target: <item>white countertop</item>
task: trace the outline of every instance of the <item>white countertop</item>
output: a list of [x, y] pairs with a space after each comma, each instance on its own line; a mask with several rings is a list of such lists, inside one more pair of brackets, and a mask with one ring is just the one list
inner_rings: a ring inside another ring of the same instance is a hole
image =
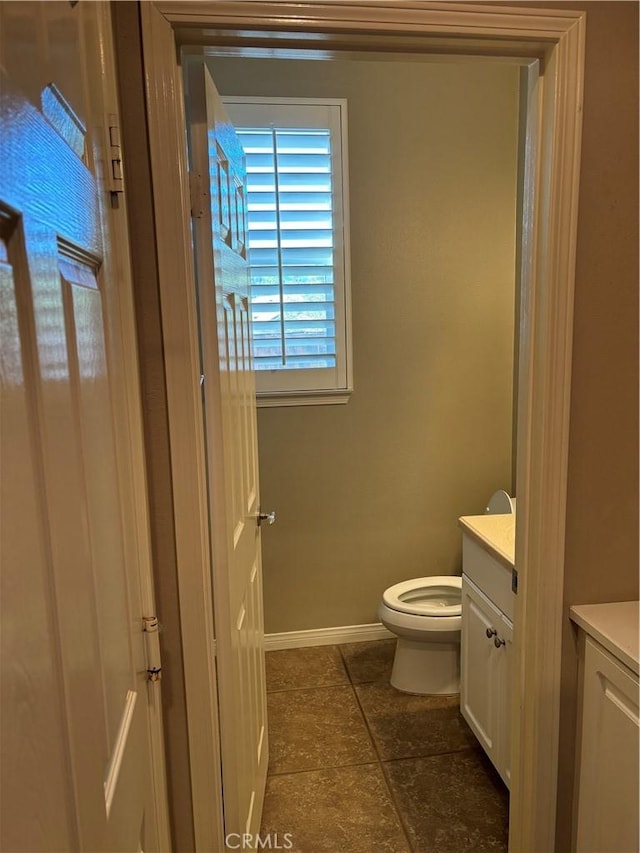
[[464, 531], [468, 533], [491, 553], [507, 566], [513, 568], [515, 561], [515, 514], [485, 514], [474, 516], [464, 516], [459, 518], [459, 522]]
[[575, 605], [570, 608], [570, 616], [572, 620], [634, 672], [639, 675], [639, 601], [630, 601], [599, 604]]

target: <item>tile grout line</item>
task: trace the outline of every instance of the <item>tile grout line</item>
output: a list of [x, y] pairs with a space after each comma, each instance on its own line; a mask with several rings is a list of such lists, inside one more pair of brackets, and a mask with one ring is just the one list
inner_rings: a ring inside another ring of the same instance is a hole
[[390, 802], [396, 814], [401, 829], [406, 841], [408, 849], [411, 853], [416, 853], [410, 839], [408, 830], [386, 775], [377, 745], [369, 724], [367, 717], [357, 692], [341, 648], [338, 646], [344, 665], [350, 680], [352, 690], [369, 736], [377, 759], [377, 763], [385, 786], [388, 793]]
[[309, 685], [298, 687], [289, 687], [270, 689], [267, 690], [267, 695], [293, 692], [297, 692], [303, 690], [315, 690], [339, 687], [351, 687], [351, 682], [347, 680], [347, 681], [318, 685]]
[[457, 755], [469, 752], [479, 752], [479, 747], [471, 745], [462, 747], [458, 749], [450, 749], [440, 752], [435, 752], [423, 754], [408, 755], [392, 758], [380, 759], [382, 764], [388, 764], [405, 761], [423, 761], [432, 758], [439, 758], [450, 755]]
[[298, 770], [288, 770], [268, 773], [269, 778], [277, 777], [298, 775], [306, 773], [315, 773], [333, 770], [338, 770], [350, 767], [354, 767], [373, 766], [377, 764], [376, 759], [368, 761], [356, 762], [345, 764], [318, 767], [302, 768]]

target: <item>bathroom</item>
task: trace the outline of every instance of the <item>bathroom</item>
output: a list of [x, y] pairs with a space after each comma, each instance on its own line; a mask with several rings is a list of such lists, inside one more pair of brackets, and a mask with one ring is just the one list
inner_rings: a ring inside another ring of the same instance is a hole
[[[28, 111], [49, 139], [77, 138], [79, 123], [50, 125], [40, 102], [41, 88], [85, 101], [89, 132], [112, 149], [111, 218], [118, 227], [122, 265], [103, 277], [116, 357], [106, 363], [121, 366], [116, 337], [126, 343], [128, 369], [119, 371], [116, 418], [123, 428], [122, 463], [108, 473], [131, 471], [136, 482], [105, 508], [113, 521], [126, 523], [132, 554], [130, 579], [144, 578], [145, 609], [132, 606], [121, 628], [136, 627], [136, 648], [147, 643], [147, 674], [136, 666], [125, 708], [147, 718], [148, 737], [135, 738], [133, 763], [109, 762], [109, 778], [128, 765], [152, 777], [152, 786], [125, 772], [137, 795], [129, 798], [126, 849], [216, 850], [224, 847], [223, 810], [233, 795], [221, 792], [219, 704], [222, 626], [216, 616], [214, 640], [211, 585], [206, 478], [203, 474], [202, 375], [198, 368], [182, 94], [180, 46], [219, 42], [221, 34], [243, 56], [253, 43], [291, 48], [296, 38], [338, 50], [346, 44], [442, 49], [504, 57], [505, 48], [529, 63], [531, 89], [542, 109], [526, 124], [549, 142], [536, 152], [525, 219], [520, 426], [518, 437], [520, 616], [516, 654], [522, 701], [514, 707], [514, 731], [520, 732], [511, 797], [512, 849], [571, 849], [578, 692], [576, 634], [566, 612], [578, 602], [632, 602], [638, 598], [637, 557], [637, 3], [570, 3], [571, 10], [492, 5], [353, 3], [345, 14], [343, 4], [163, 3], [74, 4], [1, 4], [7, 64], [22, 94], [31, 93]], [[34, 352], [33, 312], [49, 315], [50, 300], [29, 300], [29, 275], [18, 276], [21, 343], [12, 356], [30, 350], [21, 381], [29, 394], [9, 394], [26, 428], [7, 433], [7, 460], [21, 471], [6, 481], [38, 496], [39, 520], [23, 535], [26, 513], [20, 500], [7, 501], [9, 541], [30, 557], [47, 531], [60, 530], [58, 558], [12, 561], [6, 606], [13, 635], [8, 652], [8, 765], [12, 778], [8, 849], [111, 849], [102, 826], [115, 789], [105, 789], [105, 757], [85, 676], [110, 699], [98, 665], [78, 672], [83, 680], [33, 677], [52, 662], [50, 673], [73, 668], [78, 650], [109, 653], [100, 622], [88, 616], [106, 612], [109, 596], [93, 597], [94, 563], [83, 558], [77, 518], [99, 527], [105, 517], [85, 499], [94, 485], [82, 460], [80, 408], [70, 396], [63, 409], [73, 427], [56, 435], [65, 455], [46, 441], [61, 409], [45, 420], [37, 399], [58, 406], [61, 384], [46, 398], [39, 393], [53, 349]], [[85, 202], [60, 185], [85, 165], [74, 157], [28, 159], [28, 175], [47, 175], [47, 181], [22, 180], [11, 156], [2, 175], [41, 199], [55, 186], [60, 200]], [[364, 614], [338, 613], [338, 588], [346, 577], [322, 585], [328, 562], [315, 567], [314, 590], [325, 591], [329, 619], [313, 618], [314, 632], [373, 618], [381, 587], [409, 573], [414, 554], [403, 554], [398, 573], [362, 593], [369, 601]], [[9, 261], [25, 262], [23, 204], [2, 192]], [[379, 525], [384, 525], [390, 484], [408, 482], [406, 467], [397, 477], [386, 474], [354, 502], [363, 517], [380, 501]], [[355, 391], [347, 406], [315, 407], [320, 422], [347, 418], [362, 386], [365, 363], [354, 337]], [[265, 541], [265, 576], [277, 580], [271, 561], [290, 509], [264, 504], [279, 511], [278, 524], [254, 536]], [[314, 554], [308, 543], [280, 587], [302, 592]], [[614, 783], [604, 792], [617, 808], [591, 809], [616, 820], [629, 797], [628, 818], [638, 806], [630, 785], [619, 795]], [[337, 641], [356, 695], [354, 660], [369, 643]], [[369, 414], [385, 409], [405, 365], [367, 406]], [[417, 466], [421, 483], [448, 446], [446, 435]], [[56, 500], [70, 478], [66, 458], [79, 465], [76, 500]], [[451, 552], [461, 544], [457, 504], [442, 522], [451, 526]], [[625, 783], [617, 761], [610, 776], [592, 769], [586, 782]], [[45, 612], [26, 642], [20, 613]], [[106, 132], [105, 117], [115, 105], [116, 85], [120, 90], [120, 121]], [[301, 638], [270, 620], [267, 637]], [[352, 534], [360, 517], [352, 510], [337, 529]], [[69, 554], [88, 595], [66, 582], [72, 571]], [[22, 130], [9, 110], [10, 144]], [[356, 450], [363, 452], [371, 433], [365, 423]], [[79, 85], [78, 68], [96, 80], [96, 86]], [[67, 353], [77, 333], [56, 336]], [[157, 657], [158, 618], [161, 622], [162, 680]], [[381, 453], [366, 455], [380, 466], [390, 440], [388, 434]], [[285, 412], [259, 412], [264, 443], [264, 422]], [[280, 591], [269, 581], [269, 614]], [[120, 178], [122, 132], [127, 194]], [[84, 644], [60, 640], [75, 636], [80, 619]], [[320, 497], [341, 499], [335, 482]], [[144, 731], [137, 725], [121, 727], [122, 736]], [[356, 461], [344, 452], [345, 468], [353, 474]], [[57, 272], [41, 282], [64, 286]], [[477, 488], [478, 508], [487, 500], [485, 487]], [[320, 655], [327, 645], [295, 649]], [[67, 237], [47, 248], [68, 251]], [[23, 449], [39, 463], [22, 465]], [[618, 849], [609, 836], [598, 849]], [[113, 808], [114, 830], [125, 829]], [[113, 16], [116, 56], [109, 43]], [[406, 436], [395, 420], [397, 444]], [[19, 143], [17, 163], [30, 148]], [[635, 753], [617, 740], [627, 759]], [[274, 14], [284, 23], [274, 35]], [[292, 409], [292, 424], [305, 413]], [[92, 207], [100, 207], [96, 184]]]
[[461, 538], [457, 517], [483, 511], [489, 496], [499, 487], [513, 493], [513, 414], [519, 68], [512, 64], [398, 57], [371, 60], [355, 53], [353, 59], [333, 62], [215, 58], [207, 60], [220, 94], [347, 98], [348, 119], [353, 379], [354, 390], [347, 404], [258, 408], [261, 503], [278, 517], [262, 536], [266, 635], [375, 623], [381, 590], [411, 576], [461, 573]]
[[[333, 62], [210, 58], [207, 64], [222, 96], [322, 97], [347, 99], [354, 391], [346, 404], [258, 407], [258, 430], [262, 508], [276, 511], [277, 524], [263, 528], [262, 543], [272, 771], [284, 785], [287, 768], [324, 767], [322, 757], [283, 761], [281, 753], [307, 750], [301, 743], [283, 744], [283, 719], [288, 719], [292, 734], [298, 727], [286, 702], [305, 701], [305, 720], [317, 737], [324, 737], [311, 718], [322, 693], [308, 677], [299, 682], [277, 674], [280, 666], [296, 668], [296, 654], [276, 649], [346, 643], [380, 636], [377, 611], [383, 589], [414, 576], [460, 574], [462, 536], [457, 517], [483, 512], [490, 495], [499, 487], [514, 493], [514, 350], [516, 302], [516, 219], [518, 183], [519, 68], [515, 65], [388, 57], [372, 59], [355, 54], [347, 60]], [[345, 691], [336, 644], [329, 649], [310, 649], [299, 658], [312, 672], [328, 660], [331, 690]], [[474, 742], [461, 730], [448, 744], [455, 751]], [[418, 701], [411, 710], [415, 725], [428, 725]], [[339, 752], [338, 767], [351, 761], [330, 738], [326, 750]], [[273, 822], [272, 789], [268, 784], [265, 816]], [[388, 657], [390, 647], [382, 645], [376, 651]], [[342, 647], [358, 660], [358, 649]], [[286, 812], [277, 817], [283, 830]]]

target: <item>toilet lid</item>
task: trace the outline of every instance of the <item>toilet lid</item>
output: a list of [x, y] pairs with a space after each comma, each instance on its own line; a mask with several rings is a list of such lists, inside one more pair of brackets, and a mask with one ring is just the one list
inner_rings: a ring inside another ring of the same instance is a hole
[[511, 498], [505, 490], [497, 490], [491, 497], [485, 510], [486, 514], [512, 514], [515, 509], [515, 498]]
[[454, 576], [434, 576], [403, 581], [389, 588], [383, 593], [383, 601], [386, 606], [394, 610], [405, 613], [432, 616], [459, 616], [461, 612], [461, 578]]

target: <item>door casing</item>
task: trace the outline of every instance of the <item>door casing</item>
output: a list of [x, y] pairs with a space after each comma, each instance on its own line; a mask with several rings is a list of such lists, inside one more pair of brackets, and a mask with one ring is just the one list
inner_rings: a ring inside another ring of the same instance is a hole
[[516, 555], [519, 577], [514, 636], [510, 850], [553, 850], [555, 845], [565, 524], [572, 333], [586, 13], [450, 3], [402, 2], [385, 5], [364, 0], [336, 3], [301, 0], [297, 2], [163, 2], [141, 3], [143, 43], [165, 359], [173, 486], [194, 824], [197, 849], [217, 849], [224, 840], [220, 804], [219, 747], [206, 499], [206, 479], [199, 385], [198, 333], [189, 217], [190, 207], [184, 136], [185, 123], [179, 54], [183, 44], [223, 47], [234, 55], [258, 55], [266, 49], [281, 56], [318, 55], [326, 59], [350, 50], [412, 52], [516, 62], [522, 66], [527, 90], [524, 176], [521, 233], [517, 480], [518, 500]]

